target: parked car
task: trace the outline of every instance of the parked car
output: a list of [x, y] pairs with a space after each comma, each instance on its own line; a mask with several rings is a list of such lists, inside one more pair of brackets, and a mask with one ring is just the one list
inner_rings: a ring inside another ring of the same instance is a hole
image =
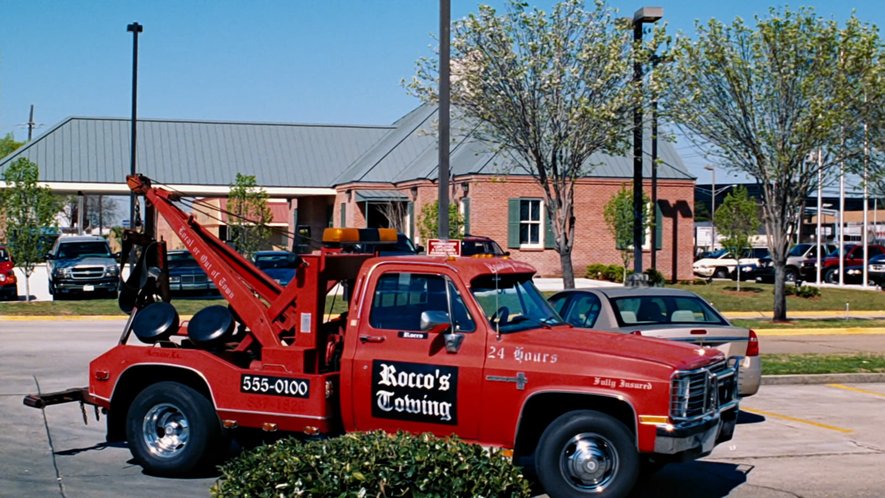
[[[785, 280], [792, 283], [801, 278], [800, 270], [804, 260], [817, 257], [817, 244], [813, 243], [801, 243], [793, 246], [788, 253], [785, 268]], [[760, 283], [774, 283], [774, 268], [772, 259], [770, 255], [760, 259], [758, 267], [750, 273], [750, 279]], [[828, 254], [837, 247], [833, 244], [821, 244], [823, 254]]]
[[170, 292], [179, 295], [193, 295], [214, 293], [217, 289], [215, 285], [189, 251], [185, 250], [172, 250], [167, 252], [167, 268]]
[[768, 248], [757, 247], [749, 249], [742, 254], [740, 260], [737, 260], [730, 252], [725, 249], [720, 249], [714, 252], [706, 258], [700, 259], [694, 262], [692, 267], [695, 275], [705, 278], [730, 278], [738, 264], [745, 265], [758, 265], [759, 259], [768, 255]]
[[256, 266], [282, 286], [286, 286], [294, 278], [298, 261], [298, 256], [293, 253], [286, 251], [257, 251], [253, 256], [253, 262]]
[[14, 262], [10, 253], [5, 246], [0, 246], [0, 299], [5, 300], [16, 300], [18, 295], [17, 284], [17, 280], [14, 271]]
[[393, 256], [414, 255], [423, 251], [423, 247], [414, 244], [410, 238], [402, 233], [397, 233], [397, 240], [395, 243], [381, 242], [363, 242], [358, 244], [354, 244], [349, 250], [350, 252], [367, 253], [375, 253], [381, 256]]
[[489, 257], [500, 256], [509, 256], [509, 251], [504, 251], [496, 241], [488, 237], [472, 235], [464, 235], [461, 240], [461, 256], [483, 256], [488, 255]]
[[[870, 258], [867, 270], [867, 283], [871, 286], [878, 286], [882, 287], [885, 282], [885, 254], [880, 254]], [[862, 285], [864, 269], [862, 265], [844, 266], [844, 272], [843, 283], [853, 285]], [[838, 268], [834, 268], [830, 275], [833, 281], [828, 283], [838, 283]]]
[[[838, 249], [834, 249], [823, 258], [821, 265], [821, 277], [822, 281], [831, 284], [839, 282], [839, 263], [840, 255]], [[843, 250], [844, 268], [856, 266], [861, 266], [866, 263], [863, 258], [864, 254], [864, 250], [862, 244], [846, 244]], [[802, 278], [807, 281], [812, 281], [816, 280], [816, 270], [817, 258], [810, 258], [803, 261], [801, 272]], [[869, 258], [885, 253], [885, 246], [874, 244], [868, 244], [867, 249]]]
[[868, 267], [868, 277], [869, 281], [877, 285], [885, 291], [885, 254], [877, 256], [871, 258]]
[[112, 254], [107, 240], [99, 236], [62, 236], [56, 240], [46, 258], [50, 293], [55, 300], [70, 295], [102, 295], [115, 297], [118, 289], [119, 281], [118, 253]]
[[749, 397], [758, 391], [761, 379], [761, 365], [757, 335], [753, 330], [734, 326], [697, 294], [684, 290], [657, 288], [608, 287], [604, 288], [572, 289], [559, 292], [550, 297], [549, 301], [564, 320], [575, 327], [622, 333], [632, 333], [690, 343], [704, 347], [715, 347], [727, 355], [740, 361], [740, 395]]

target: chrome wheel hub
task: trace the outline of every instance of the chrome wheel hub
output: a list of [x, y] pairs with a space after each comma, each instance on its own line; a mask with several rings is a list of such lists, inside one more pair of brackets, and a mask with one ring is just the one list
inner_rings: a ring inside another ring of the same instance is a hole
[[571, 438], [563, 447], [560, 457], [560, 470], [570, 483], [578, 489], [595, 493], [601, 493], [610, 484], [618, 472], [619, 462], [617, 453], [613, 445], [605, 438], [595, 433], [582, 433]]
[[179, 454], [186, 447], [189, 437], [189, 423], [183, 412], [175, 405], [168, 403], [162, 403], [154, 406], [146, 413], [143, 422], [143, 440], [149, 451], [156, 456], [163, 458], [171, 458]]

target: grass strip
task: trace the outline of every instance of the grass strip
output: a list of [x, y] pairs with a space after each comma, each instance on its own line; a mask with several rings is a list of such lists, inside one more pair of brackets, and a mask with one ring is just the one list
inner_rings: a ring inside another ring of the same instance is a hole
[[766, 354], [762, 356], [762, 375], [815, 374], [840, 373], [885, 373], [885, 355], [877, 354], [861, 353], [863, 354]]

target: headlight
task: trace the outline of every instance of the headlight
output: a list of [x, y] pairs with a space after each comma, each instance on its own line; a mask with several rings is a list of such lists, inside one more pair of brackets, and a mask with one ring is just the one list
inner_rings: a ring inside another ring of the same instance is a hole
[[54, 276], [57, 278], [72, 278], [72, 269], [68, 267], [64, 268], [54, 270]]
[[169, 283], [179, 283], [181, 279], [180, 280], [180, 276], [169, 276]]
[[686, 418], [688, 415], [691, 382], [689, 377], [684, 376], [673, 379], [671, 398], [671, 407], [670, 411], [671, 417], [678, 418]]
[[847, 274], [850, 275], [858, 275], [862, 274], [862, 270], [854, 269], [849, 269], [851, 270], [847, 270]]
[[869, 266], [869, 271], [880, 272], [885, 272], [885, 265], [879, 264], [873, 264]]
[[105, 273], [104, 273], [106, 277], [114, 277], [118, 276], [119, 272], [119, 268], [115, 265], [110, 265], [105, 267]]
[[0, 282], [5, 282], [7, 277], [6, 274], [0, 274]]

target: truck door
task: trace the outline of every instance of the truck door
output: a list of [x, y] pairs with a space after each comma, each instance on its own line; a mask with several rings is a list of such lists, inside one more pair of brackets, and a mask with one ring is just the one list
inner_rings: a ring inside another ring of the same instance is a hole
[[[361, 313], [358, 342], [353, 363], [352, 375], [354, 420], [357, 430], [372, 430], [429, 432], [442, 436], [458, 433], [463, 439], [477, 437], [485, 343], [485, 335], [477, 332], [476, 321], [464, 304], [465, 291], [443, 273], [424, 273], [393, 268], [372, 275]], [[455, 330], [463, 335], [463, 340], [457, 353], [447, 352], [443, 335], [420, 330], [421, 311], [448, 311], [451, 301], [452, 317]]]

